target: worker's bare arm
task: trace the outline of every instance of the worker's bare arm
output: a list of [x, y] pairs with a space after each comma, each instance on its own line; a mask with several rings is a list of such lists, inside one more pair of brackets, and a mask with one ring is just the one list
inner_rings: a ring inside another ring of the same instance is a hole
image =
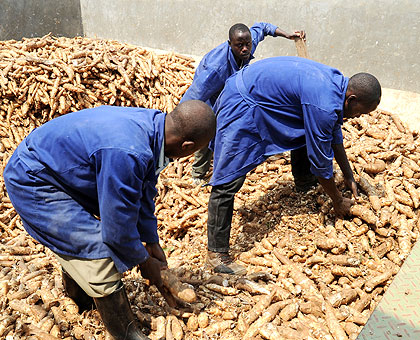
[[333, 177], [329, 179], [325, 179], [317, 176], [319, 182], [322, 186], [325, 191], [330, 197], [332, 200], [335, 213], [339, 216], [344, 216], [349, 214], [350, 208], [353, 204], [353, 200], [347, 198], [342, 196], [340, 192], [337, 188]]
[[332, 147], [334, 152], [334, 156], [340, 168], [343, 173], [345, 183], [347, 188], [350, 189], [354, 197], [358, 197], [358, 192], [357, 185], [355, 181], [353, 176], [353, 172], [351, 168], [344, 148], [343, 144], [333, 144]]
[[279, 36], [288, 39], [302, 38], [302, 39], [306, 40], [306, 34], [304, 30], [295, 31], [292, 33], [290, 33], [290, 34], [284, 31], [277, 27], [275, 31], [275, 36]]

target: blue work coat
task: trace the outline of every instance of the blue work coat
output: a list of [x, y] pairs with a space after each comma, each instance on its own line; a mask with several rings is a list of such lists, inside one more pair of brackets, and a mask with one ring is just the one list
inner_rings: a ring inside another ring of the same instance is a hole
[[131, 108], [103, 106], [72, 113], [56, 118], [39, 127], [26, 137], [13, 154], [4, 172], [6, 186], [14, 206], [22, 218], [25, 228], [30, 235], [56, 253], [89, 259], [112, 257], [120, 273], [146, 260], [149, 256], [142, 242], [155, 243], [159, 241], [157, 230], [157, 222], [154, 212], [154, 199], [158, 174], [156, 170], [160, 153], [163, 146], [165, 114], [159, 111], [140, 108]]
[[[212, 107], [223, 88], [226, 80], [233, 74], [240, 69], [234, 57], [232, 50], [227, 41], [215, 48], [205, 55], [199, 64], [195, 72], [192, 84], [185, 93], [180, 102], [188, 100], [202, 100]], [[249, 61], [254, 58], [253, 54], [258, 44], [268, 35], [274, 36], [277, 26], [267, 23], [256, 23], [250, 28], [252, 39], [252, 43], [251, 58], [242, 66], [249, 64]]]
[[337, 69], [306, 59], [295, 57], [277, 57], [261, 60], [248, 66], [229, 78], [215, 105], [215, 111], [217, 115], [217, 130], [216, 135], [210, 146], [214, 151], [213, 175], [210, 184], [217, 185], [228, 183], [252, 170], [269, 156], [302, 147], [306, 144], [312, 173], [322, 178], [329, 179], [333, 174], [333, 144], [341, 144], [343, 140], [341, 128], [343, 120], [343, 107], [348, 81]]

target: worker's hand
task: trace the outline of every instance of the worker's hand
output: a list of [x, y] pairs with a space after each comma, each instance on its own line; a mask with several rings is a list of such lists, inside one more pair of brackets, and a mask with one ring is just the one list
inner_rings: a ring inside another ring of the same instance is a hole
[[333, 204], [334, 210], [336, 215], [340, 217], [346, 216], [350, 214], [350, 209], [351, 207], [354, 203], [354, 201], [348, 198], [342, 197], [343, 198], [339, 201], [333, 202]]
[[161, 269], [166, 269], [167, 267], [167, 262], [165, 254], [159, 243], [147, 243], [145, 247], [148, 252], [150, 256], [160, 261], [161, 263]]
[[168, 288], [164, 286], [161, 276], [161, 270], [168, 268], [165, 254], [159, 243], [149, 243], [145, 246], [150, 256], [145, 262], [139, 265], [141, 272], [143, 278], [148, 279], [151, 285], [155, 285], [167, 302], [169, 306], [173, 307], [173, 308], [177, 306], [176, 300], [170, 292]]
[[344, 178], [344, 182], [346, 187], [351, 191], [354, 198], [356, 198], [359, 196], [358, 187], [357, 189], [357, 184], [354, 179], [355, 178]]
[[305, 42], [306, 40], [306, 35], [305, 31], [301, 30], [300, 31], [296, 31], [291, 34], [290, 34], [286, 37], [289, 39], [296, 39], [300, 38], [304, 40]]
[[139, 265], [141, 272], [142, 277], [148, 280], [149, 280], [150, 285], [154, 285], [160, 290], [163, 286], [163, 282], [161, 276], [161, 264], [162, 262], [151, 256], [146, 260], [146, 261], [140, 264]]

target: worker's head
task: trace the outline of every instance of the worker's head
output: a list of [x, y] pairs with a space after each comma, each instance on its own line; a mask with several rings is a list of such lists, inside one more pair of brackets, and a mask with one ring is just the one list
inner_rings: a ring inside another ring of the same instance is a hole
[[166, 116], [165, 125], [165, 156], [172, 158], [178, 158], [187, 156], [205, 147], [214, 136], [216, 128], [216, 117], [210, 106], [203, 102], [198, 100], [189, 100], [178, 105], [171, 113]]
[[357, 73], [350, 78], [346, 92], [343, 112], [343, 116], [346, 118], [358, 117], [362, 114], [368, 113], [375, 110], [380, 103], [381, 95], [381, 86], [376, 77], [368, 73]]
[[252, 38], [251, 33], [248, 27], [245, 24], [239, 23], [232, 26], [229, 31], [229, 38], [228, 43], [231, 48], [237, 62], [245, 62], [249, 60], [251, 56], [252, 44]]

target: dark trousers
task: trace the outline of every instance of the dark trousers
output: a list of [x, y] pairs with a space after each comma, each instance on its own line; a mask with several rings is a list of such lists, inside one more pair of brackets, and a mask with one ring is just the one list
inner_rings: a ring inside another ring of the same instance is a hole
[[229, 252], [229, 245], [231, 225], [233, 213], [234, 197], [236, 193], [240, 190], [245, 180], [246, 176], [243, 176], [225, 184], [213, 186], [208, 205], [208, 223], [207, 227], [208, 237], [208, 250], [216, 252]]
[[306, 146], [304, 146], [298, 149], [292, 150], [291, 151], [291, 161], [292, 173], [294, 177], [295, 181], [300, 178], [305, 178], [309, 176], [311, 177], [315, 176], [310, 172], [310, 164], [307, 153], [307, 149]]
[[[207, 226], [208, 240], [208, 250], [215, 252], [229, 252], [230, 231], [233, 213], [234, 197], [236, 193], [241, 189], [246, 177], [245, 175], [228, 183], [220, 185], [213, 186], [208, 205], [208, 222]], [[299, 149], [291, 151], [291, 155], [292, 173], [295, 179], [295, 183], [301, 178], [306, 178], [309, 176], [315, 177], [310, 173], [310, 163], [307, 155], [306, 146]]]

